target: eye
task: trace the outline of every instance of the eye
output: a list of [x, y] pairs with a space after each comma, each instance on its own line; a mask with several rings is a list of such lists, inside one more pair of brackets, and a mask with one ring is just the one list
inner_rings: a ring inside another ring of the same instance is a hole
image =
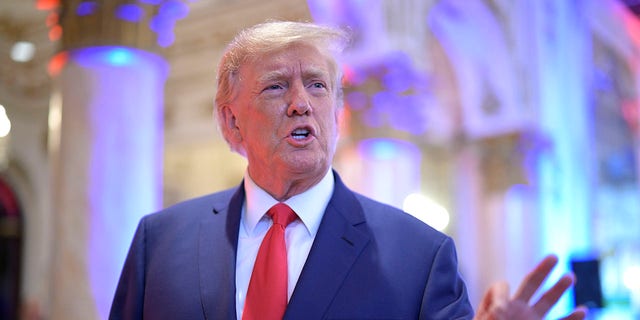
[[284, 87], [278, 84], [274, 84], [267, 86], [264, 90], [264, 91], [271, 90], [278, 90], [283, 88]]
[[320, 82], [313, 82], [311, 85], [312, 88], [320, 88], [318, 89], [326, 88], [326, 85], [324, 83]]

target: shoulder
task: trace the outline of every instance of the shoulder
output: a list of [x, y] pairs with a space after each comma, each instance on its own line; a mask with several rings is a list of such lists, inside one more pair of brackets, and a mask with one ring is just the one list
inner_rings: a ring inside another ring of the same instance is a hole
[[187, 223], [193, 221], [198, 221], [203, 217], [218, 211], [224, 210], [229, 204], [231, 198], [237, 190], [237, 188], [232, 188], [226, 190], [190, 199], [174, 204], [157, 212], [147, 215], [143, 219], [147, 223], [155, 224], [176, 223]]
[[435, 250], [444, 243], [451, 240], [449, 236], [433, 228], [427, 224], [408, 213], [395, 207], [380, 202], [360, 194], [354, 192], [355, 197], [361, 205], [369, 229], [378, 237], [388, 237], [390, 241], [398, 241], [404, 243], [414, 244], [418, 246], [422, 246], [426, 245]]
[[407, 213], [393, 206], [377, 201], [352, 190], [345, 185], [338, 174], [334, 171], [335, 183], [335, 187], [333, 196], [330, 204], [354, 225], [365, 221], [366, 228], [370, 230], [372, 236], [376, 238], [386, 238], [383, 240], [399, 245], [420, 246], [424, 247], [424, 244], [431, 249], [436, 249], [443, 243], [450, 240], [450, 237], [436, 230], [422, 221]]
[[[217, 229], [224, 230], [226, 219], [219, 215], [215, 214], [217, 210], [224, 210], [229, 204], [231, 198], [237, 189], [229, 189], [180, 202], [154, 213], [149, 214], [143, 217], [140, 222], [136, 234], [144, 239], [148, 248], [165, 248], [161, 250], [169, 250], [169, 248], [175, 248], [176, 244], [196, 243], [200, 229], [203, 223], [209, 222], [213, 221]], [[213, 219], [218, 216], [221, 219]]]

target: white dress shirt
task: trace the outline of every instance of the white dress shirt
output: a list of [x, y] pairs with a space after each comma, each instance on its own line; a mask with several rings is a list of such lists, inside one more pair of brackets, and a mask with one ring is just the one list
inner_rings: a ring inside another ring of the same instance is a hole
[[[305, 192], [290, 198], [284, 202], [295, 211], [299, 218], [290, 224], [285, 231], [285, 237], [288, 261], [288, 299], [290, 299], [312, 245], [323, 215], [333, 193], [334, 185], [332, 170], [330, 169], [320, 182]], [[237, 319], [241, 319], [247, 290], [258, 251], [264, 236], [272, 224], [272, 220], [265, 213], [278, 202], [254, 182], [246, 171], [244, 178], [244, 185], [246, 196], [241, 215], [236, 265], [236, 307]]]

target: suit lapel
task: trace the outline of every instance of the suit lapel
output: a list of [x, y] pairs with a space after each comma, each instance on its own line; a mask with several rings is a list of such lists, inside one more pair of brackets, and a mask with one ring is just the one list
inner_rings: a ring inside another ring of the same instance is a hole
[[362, 208], [352, 192], [343, 184], [338, 175], [334, 171], [335, 183], [334, 192], [325, 212], [319, 229], [308, 257], [286, 311], [285, 319], [307, 319], [311, 315], [322, 318], [357, 258], [370, 240], [366, 229], [364, 216]]
[[213, 212], [207, 216], [201, 223], [199, 231], [199, 242], [198, 246], [199, 264], [200, 288], [203, 309], [206, 319], [236, 319], [235, 296], [235, 266], [240, 216], [244, 198], [244, 189], [241, 184], [229, 201], [229, 197], [225, 197], [214, 204]]

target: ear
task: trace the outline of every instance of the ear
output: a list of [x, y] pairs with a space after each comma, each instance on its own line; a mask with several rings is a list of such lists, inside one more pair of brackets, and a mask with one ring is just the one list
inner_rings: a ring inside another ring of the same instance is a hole
[[222, 119], [221, 124], [223, 126], [222, 130], [227, 140], [233, 144], [239, 144], [243, 139], [238, 125], [236, 116], [231, 106], [229, 105], [221, 106], [220, 115]]

